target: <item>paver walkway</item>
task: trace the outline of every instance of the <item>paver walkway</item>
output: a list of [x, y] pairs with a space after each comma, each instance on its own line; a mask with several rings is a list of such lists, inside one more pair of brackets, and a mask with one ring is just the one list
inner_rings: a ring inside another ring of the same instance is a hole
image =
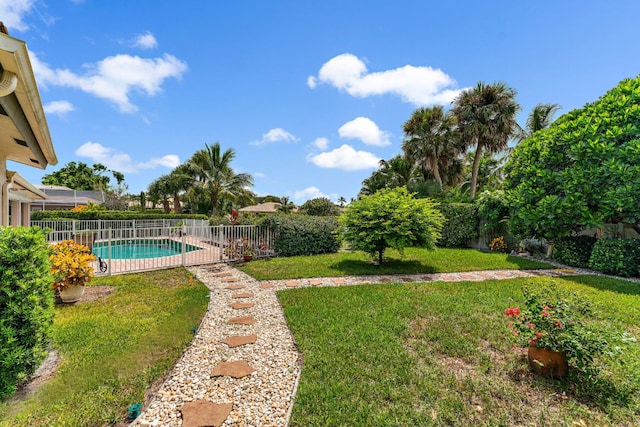
[[561, 276], [575, 274], [573, 270], [504, 270], [410, 275], [370, 276], [276, 280], [259, 282], [244, 273], [225, 265], [214, 268], [191, 268], [190, 271], [211, 289], [209, 307], [193, 340], [143, 413], [131, 426], [287, 426], [301, 369], [301, 360], [275, 294], [277, 290], [314, 286], [341, 286], [395, 282], [460, 281], [476, 281], [543, 276]]

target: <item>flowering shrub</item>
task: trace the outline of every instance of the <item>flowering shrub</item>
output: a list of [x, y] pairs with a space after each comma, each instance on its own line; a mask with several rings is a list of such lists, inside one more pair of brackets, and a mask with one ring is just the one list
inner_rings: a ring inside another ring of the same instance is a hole
[[504, 252], [506, 252], [507, 248], [507, 245], [505, 241], [503, 236], [500, 236], [495, 238], [489, 243], [489, 247], [491, 251]]
[[576, 295], [569, 297], [563, 297], [549, 288], [543, 288], [537, 295], [526, 288], [522, 288], [525, 299], [525, 307], [521, 309], [517, 307], [510, 307], [505, 310], [505, 315], [511, 318], [511, 333], [523, 347], [530, 346], [552, 350], [566, 354], [569, 364], [580, 373], [591, 376], [597, 372], [597, 368], [594, 364], [594, 358], [602, 354], [612, 352], [615, 348], [610, 345], [605, 333], [601, 331], [589, 329], [585, 323], [584, 318], [591, 313], [591, 308], [585, 300], [580, 301]]
[[54, 277], [55, 283], [51, 286], [55, 290], [62, 290], [71, 285], [78, 285], [83, 286], [91, 280], [94, 276], [94, 270], [91, 264], [97, 258], [90, 251], [88, 247], [76, 243], [71, 239], [52, 245], [53, 252], [49, 259], [52, 264], [51, 271]]

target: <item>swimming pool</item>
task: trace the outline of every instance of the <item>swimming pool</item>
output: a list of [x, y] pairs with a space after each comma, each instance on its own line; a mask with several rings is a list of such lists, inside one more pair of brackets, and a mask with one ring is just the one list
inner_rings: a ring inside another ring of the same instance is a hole
[[[110, 246], [110, 257], [109, 254], [109, 242], [95, 242], [93, 245], [93, 253], [98, 257], [105, 259], [136, 259], [157, 258], [182, 254], [182, 243], [177, 241], [162, 239], [127, 239], [123, 240], [111, 241]], [[191, 252], [202, 248], [189, 244], [184, 244], [185, 252]]]

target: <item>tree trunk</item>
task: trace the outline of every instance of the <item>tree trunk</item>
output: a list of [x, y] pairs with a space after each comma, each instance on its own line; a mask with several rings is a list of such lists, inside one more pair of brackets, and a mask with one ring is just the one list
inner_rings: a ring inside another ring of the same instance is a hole
[[470, 193], [470, 199], [474, 199], [476, 191], [477, 181], [479, 169], [479, 163], [482, 156], [482, 151], [483, 145], [479, 140], [478, 142], [475, 153], [473, 165], [472, 170], [471, 182]]
[[174, 210], [176, 214], [178, 214], [182, 212], [182, 209], [180, 200], [178, 195], [176, 193], [173, 198], [174, 204]]
[[383, 261], [383, 252], [384, 250], [382, 249], [378, 251], [378, 257], [379, 265], [382, 265]]
[[170, 207], [168, 199], [164, 199], [163, 202], [163, 207], [165, 214], [166, 214], [170, 213]]
[[437, 158], [433, 157], [435, 158], [431, 158], [431, 168], [434, 175], [434, 178], [439, 187], [440, 190], [442, 190], [443, 184], [439, 171], [438, 162]]

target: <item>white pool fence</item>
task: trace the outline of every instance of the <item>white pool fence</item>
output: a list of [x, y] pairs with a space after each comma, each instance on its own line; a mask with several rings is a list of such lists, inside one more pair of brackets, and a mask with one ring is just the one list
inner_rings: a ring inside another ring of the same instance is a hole
[[91, 248], [98, 258], [94, 263], [95, 275], [108, 275], [183, 266], [205, 265], [226, 262], [235, 262], [243, 260], [247, 257], [260, 258], [275, 256], [273, 248], [274, 234], [269, 228], [248, 225], [224, 226], [210, 226], [207, 220], [182, 220], [162, 219], [160, 220], [62, 220], [32, 221], [31, 225], [45, 229], [48, 242], [57, 242], [72, 239]]

